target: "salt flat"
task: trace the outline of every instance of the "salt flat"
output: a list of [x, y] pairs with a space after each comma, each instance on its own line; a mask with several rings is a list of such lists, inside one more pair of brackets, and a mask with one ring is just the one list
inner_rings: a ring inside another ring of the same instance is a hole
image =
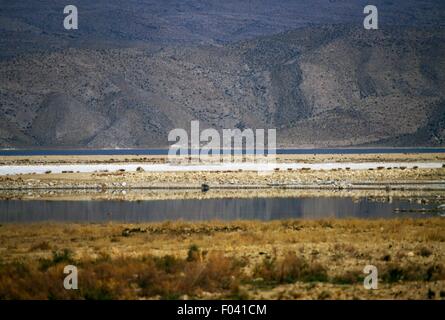
[[272, 171], [276, 169], [283, 170], [300, 170], [304, 169], [317, 170], [332, 170], [336, 169], [363, 170], [389, 168], [405, 168], [410, 169], [414, 168], [423, 169], [435, 169], [442, 168], [443, 164], [439, 162], [375, 162], [317, 163], [261, 163], [245, 162], [243, 163], [205, 164], [190, 165], [170, 164], [125, 163], [121, 164], [70, 164], [58, 165], [54, 164], [48, 165], [12, 165], [0, 166], [0, 175], [33, 174], [31, 173], [42, 174], [47, 172], [56, 173], [71, 172], [87, 173], [103, 171], [112, 172], [122, 170], [133, 172], [140, 168], [148, 172], [170, 172], [225, 171]]

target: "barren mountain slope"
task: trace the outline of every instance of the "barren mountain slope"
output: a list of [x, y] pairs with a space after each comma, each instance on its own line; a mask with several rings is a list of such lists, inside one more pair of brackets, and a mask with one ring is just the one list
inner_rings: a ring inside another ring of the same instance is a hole
[[69, 49], [61, 51], [23, 55], [0, 62], [0, 146], [50, 146], [103, 147], [168, 146], [167, 135], [172, 128], [187, 128], [191, 119], [200, 120], [202, 127], [231, 128], [278, 128], [277, 142], [281, 146], [343, 146], [369, 144], [392, 145], [444, 145], [445, 83], [445, 33], [441, 28], [434, 31], [394, 27], [376, 31], [367, 31], [360, 28], [336, 25], [328, 27], [312, 27], [225, 45], [182, 46], [178, 45], [163, 46], [146, 44], [130, 48], [110, 49]]
[[[220, 44], [274, 34], [302, 27], [347, 23], [361, 26], [363, 19], [363, 8], [370, 2], [366, 0], [245, 0], [171, 0], [74, 0], [67, 2], [56, 0], [0, 0], [0, 58], [15, 56], [19, 54], [40, 51], [51, 51], [70, 48], [108, 49], [113, 48], [131, 47], [138, 43], [161, 44]], [[380, 26], [414, 26], [418, 27], [445, 26], [445, 2], [441, 0], [405, 0], [401, 1], [387, 0], [373, 0], [372, 4], [378, 6]], [[68, 4], [77, 5], [79, 17], [79, 29], [74, 31], [63, 29], [63, 9]]]

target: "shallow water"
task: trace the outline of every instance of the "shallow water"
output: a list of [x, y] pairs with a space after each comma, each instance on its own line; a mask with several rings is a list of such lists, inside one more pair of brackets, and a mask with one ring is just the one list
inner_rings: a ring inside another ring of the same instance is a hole
[[274, 220], [296, 218], [309, 219], [332, 218], [383, 218], [406, 217], [427, 217], [437, 215], [435, 204], [421, 204], [405, 199], [395, 199], [391, 201], [379, 202], [372, 198], [332, 197], [299, 197], [295, 198], [205, 199], [133, 201], [74, 201], [8, 200], [0, 201], [0, 222], [33, 222], [50, 221], [73, 222], [104, 222], [109, 221], [132, 222], [146, 222], [183, 220], [196, 221], [223, 220]]

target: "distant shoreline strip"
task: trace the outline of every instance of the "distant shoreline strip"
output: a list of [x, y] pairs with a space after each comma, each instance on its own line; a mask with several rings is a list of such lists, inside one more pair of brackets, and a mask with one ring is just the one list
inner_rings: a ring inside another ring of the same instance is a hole
[[[67, 155], [74, 156], [91, 155], [89, 156], [112, 155], [148, 155], [157, 156], [168, 155], [168, 149], [40, 149], [0, 149], [0, 156], [62, 156]], [[292, 148], [286, 149], [277, 149], [276, 153], [279, 155], [297, 155], [320, 154], [404, 154], [408, 153], [412, 154], [445, 153], [445, 148], [328, 148], [306, 149], [298, 149]], [[247, 153], [244, 151], [239, 150], [238, 153], [235, 149], [235, 154]]]

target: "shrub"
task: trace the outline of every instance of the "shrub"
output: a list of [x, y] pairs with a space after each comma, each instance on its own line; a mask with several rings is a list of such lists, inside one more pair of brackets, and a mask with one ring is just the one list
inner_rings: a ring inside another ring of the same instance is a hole
[[323, 290], [318, 296], [318, 300], [326, 300], [331, 298], [331, 293], [329, 291]]
[[72, 257], [73, 253], [71, 250], [67, 249], [63, 249], [62, 251], [53, 251], [53, 256], [52, 260], [53, 264], [57, 264], [61, 262], [69, 262], [69, 263], [73, 261]]
[[419, 250], [418, 254], [423, 257], [429, 257], [432, 253], [432, 252], [429, 248], [425, 247], [423, 247]]
[[345, 273], [338, 275], [332, 278], [332, 283], [338, 284], [342, 284], [346, 285], [355, 284], [361, 282], [363, 282], [364, 278], [363, 273], [357, 270], [349, 270], [351, 271], [346, 271]]
[[184, 268], [184, 264], [183, 260], [175, 258], [176, 257], [169, 255], [165, 255], [167, 256], [159, 257], [154, 257], [154, 261], [157, 268], [158, 269], [170, 274], [172, 273], [176, 273], [183, 269]]
[[436, 264], [428, 266], [425, 266], [421, 264], [411, 264], [403, 266], [402, 265], [390, 264], [383, 272], [381, 276], [383, 280], [390, 283], [394, 282], [403, 281], [430, 281], [445, 280], [445, 267], [441, 264]]
[[200, 259], [200, 251], [197, 245], [193, 244], [189, 247], [189, 249], [187, 255], [187, 261], [196, 261]]
[[262, 263], [256, 266], [254, 270], [254, 277], [260, 277], [266, 281], [270, 281], [280, 283], [292, 283], [297, 281], [310, 282], [323, 282], [328, 280], [326, 268], [320, 264], [315, 262], [310, 262], [303, 258], [298, 256], [293, 252], [288, 252], [283, 258], [278, 260], [276, 257], [270, 258], [265, 258]]
[[68, 249], [64, 249], [60, 251], [53, 251], [53, 254], [52, 259], [41, 259], [40, 262], [40, 269], [42, 270], [46, 270], [50, 267], [58, 264], [63, 262], [67, 264], [73, 263], [74, 261], [72, 257], [74, 253], [70, 250]]
[[225, 257], [221, 254], [211, 254], [205, 262], [201, 264], [197, 264], [198, 273], [194, 276], [194, 268], [189, 268], [186, 272], [185, 280], [189, 279], [193, 279], [194, 285], [199, 287], [199, 288], [207, 291], [226, 290], [233, 290], [233, 286], [235, 283], [235, 279], [239, 277], [241, 273], [241, 265], [239, 261], [233, 258]]
[[48, 241], [43, 241], [34, 245], [30, 248], [30, 251], [43, 250], [49, 250], [51, 247]]

